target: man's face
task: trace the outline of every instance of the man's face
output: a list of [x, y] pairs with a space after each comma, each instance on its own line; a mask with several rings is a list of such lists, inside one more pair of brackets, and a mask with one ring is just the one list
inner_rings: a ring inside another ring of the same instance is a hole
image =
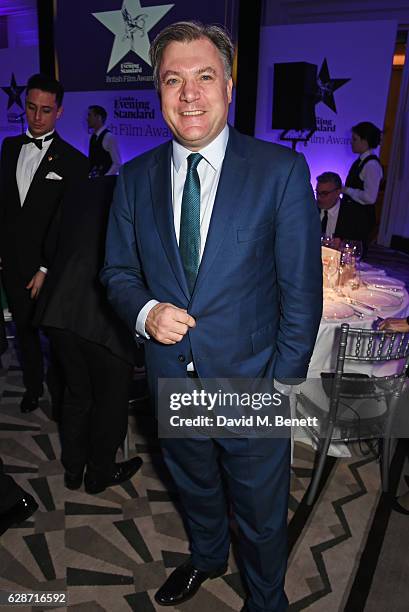
[[327, 210], [333, 207], [336, 203], [341, 193], [341, 189], [337, 188], [334, 183], [330, 182], [318, 182], [316, 188], [316, 195], [318, 205], [320, 209]]
[[358, 134], [352, 132], [352, 138], [351, 136], [352, 145], [351, 143], [352, 148], [352, 152], [359, 155], [365, 152], [370, 148], [368, 143], [366, 139], [361, 138]]
[[99, 119], [100, 119], [98, 115], [95, 114], [93, 110], [88, 110], [87, 119], [88, 128], [93, 129], [98, 128], [100, 123]]
[[62, 115], [63, 108], [57, 106], [55, 94], [37, 89], [30, 89], [27, 94], [25, 104], [27, 121], [29, 130], [33, 137], [40, 137], [45, 134], [52, 131], [55, 127], [56, 120]]
[[200, 150], [215, 139], [227, 123], [228, 107], [231, 101], [232, 79], [225, 81], [224, 66], [220, 55], [214, 44], [206, 38], [187, 43], [172, 42], [166, 47], [163, 54], [159, 72], [161, 105], [163, 115], [176, 140], [192, 151]]

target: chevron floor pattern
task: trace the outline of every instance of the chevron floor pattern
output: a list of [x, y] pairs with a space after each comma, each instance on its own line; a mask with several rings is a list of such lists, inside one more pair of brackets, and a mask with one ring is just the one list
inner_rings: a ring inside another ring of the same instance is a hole
[[[132, 441], [145, 461], [142, 469], [129, 483], [110, 489], [96, 496], [87, 495], [83, 490], [69, 491], [63, 487], [63, 471], [59, 459], [59, 442], [56, 424], [48, 419], [49, 405], [45, 399], [38, 410], [28, 415], [21, 415], [17, 407], [22, 393], [19, 368], [10, 349], [4, 361], [7, 366], [1, 378], [0, 431], [1, 454], [9, 473], [39, 501], [40, 508], [34, 517], [18, 528], [10, 530], [3, 536], [0, 547], [0, 590], [15, 591], [68, 590], [70, 609], [89, 612], [100, 610], [149, 612], [158, 609], [152, 595], [173, 568], [187, 557], [188, 545], [182, 521], [175, 505], [176, 495], [161, 458], [155, 440], [140, 433], [137, 423], [149, 420], [148, 406], [140, 406], [133, 424]], [[312, 448], [297, 443], [291, 487], [289, 518], [291, 552], [286, 584], [292, 610], [336, 611], [342, 609], [350, 590], [380, 497], [378, 465], [373, 457], [354, 457], [350, 460], [330, 460], [326, 481], [319, 500], [311, 511], [306, 508], [303, 498], [310, 479], [313, 457]], [[241, 608], [243, 591], [233, 556], [231, 556], [228, 575], [207, 583], [194, 600], [179, 607], [184, 612], [230, 612]]]

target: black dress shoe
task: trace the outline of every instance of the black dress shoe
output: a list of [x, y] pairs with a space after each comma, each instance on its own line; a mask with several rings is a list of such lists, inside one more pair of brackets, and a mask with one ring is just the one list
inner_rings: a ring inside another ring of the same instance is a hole
[[208, 579], [213, 579], [223, 575], [227, 569], [227, 565], [214, 571], [204, 571], [193, 568], [190, 559], [173, 571], [164, 584], [155, 595], [155, 600], [159, 605], [166, 606], [172, 606], [180, 604], [192, 598], [197, 592], [203, 582]]
[[40, 398], [31, 396], [26, 393], [25, 393], [20, 404], [20, 411], [23, 413], [29, 413], [33, 411], [38, 408], [39, 403], [39, 399]]
[[90, 494], [96, 494], [104, 491], [108, 487], [117, 485], [130, 479], [140, 468], [143, 462], [140, 457], [136, 457], [127, 461], [120, 463], [114, 465], [114, 469], [111, 475], [95, 475], [89, 470], [86, 472], [84, 480], [85, 487], [85, 491]]
[[34, 498], [29, 494], [25, 493], [23, 498], [22, 498], [8, 510], [0, 514], [0, 536], [11, 527], [19, 524], [28, 519], [32, 514], [38, 510], [38, 505]]
[[77, 473], [73, 472], [66, 471], [64, 475], [64, 481], [65, 487], [71, 490], [76, 490], [80, 488], [82, 484], [83, 478], [83, 471]]

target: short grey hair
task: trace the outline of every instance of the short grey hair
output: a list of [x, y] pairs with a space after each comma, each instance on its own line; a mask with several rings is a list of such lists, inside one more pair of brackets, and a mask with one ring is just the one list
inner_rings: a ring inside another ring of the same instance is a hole
[[166, 47], [172, 42], [190, 42], [205, 38], [209, 39], [216, 47], [220, 54], [224, 67], [225, 78], [227, 82], [231, 78], [234, 55], [234, 46], [229, 34], [223, 27], [214, 25], [203, 24], [197, 21], [181, 21], [170, 25], [163, 29], [156, 37], [151, 45], [149, 54], [153, 71], [154, 83], [155, 87], [159, 91], [160, 85], [159, 72], [163, 54]]
[[316, 179], [318, 183], [333, 183], [337, 189], [341, 189], [342, 187], [342, 182], [341, 178], [337, 173], [329, 171], [327, 171], [318, 176]]

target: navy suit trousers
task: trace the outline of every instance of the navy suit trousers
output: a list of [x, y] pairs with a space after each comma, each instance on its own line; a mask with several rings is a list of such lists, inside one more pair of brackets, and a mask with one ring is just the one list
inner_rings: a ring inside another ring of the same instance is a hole
[[286, 439], [268, 439], [226, 438], [222, 439], [162, 439], [161, 443], [166, 463], [177, 485], [189, 532], [193, 565], [202, 570], [218, 569], [227, 563], [230, 543], [229, 520], [230, 509], [238, 528], [238, 550], [249, 595], [246, 605], [248, 612], [284, 612], [289, 604], [284, 591], [284, 583], [287, 560], [287, 516], [290, 473], [290, 441]]

